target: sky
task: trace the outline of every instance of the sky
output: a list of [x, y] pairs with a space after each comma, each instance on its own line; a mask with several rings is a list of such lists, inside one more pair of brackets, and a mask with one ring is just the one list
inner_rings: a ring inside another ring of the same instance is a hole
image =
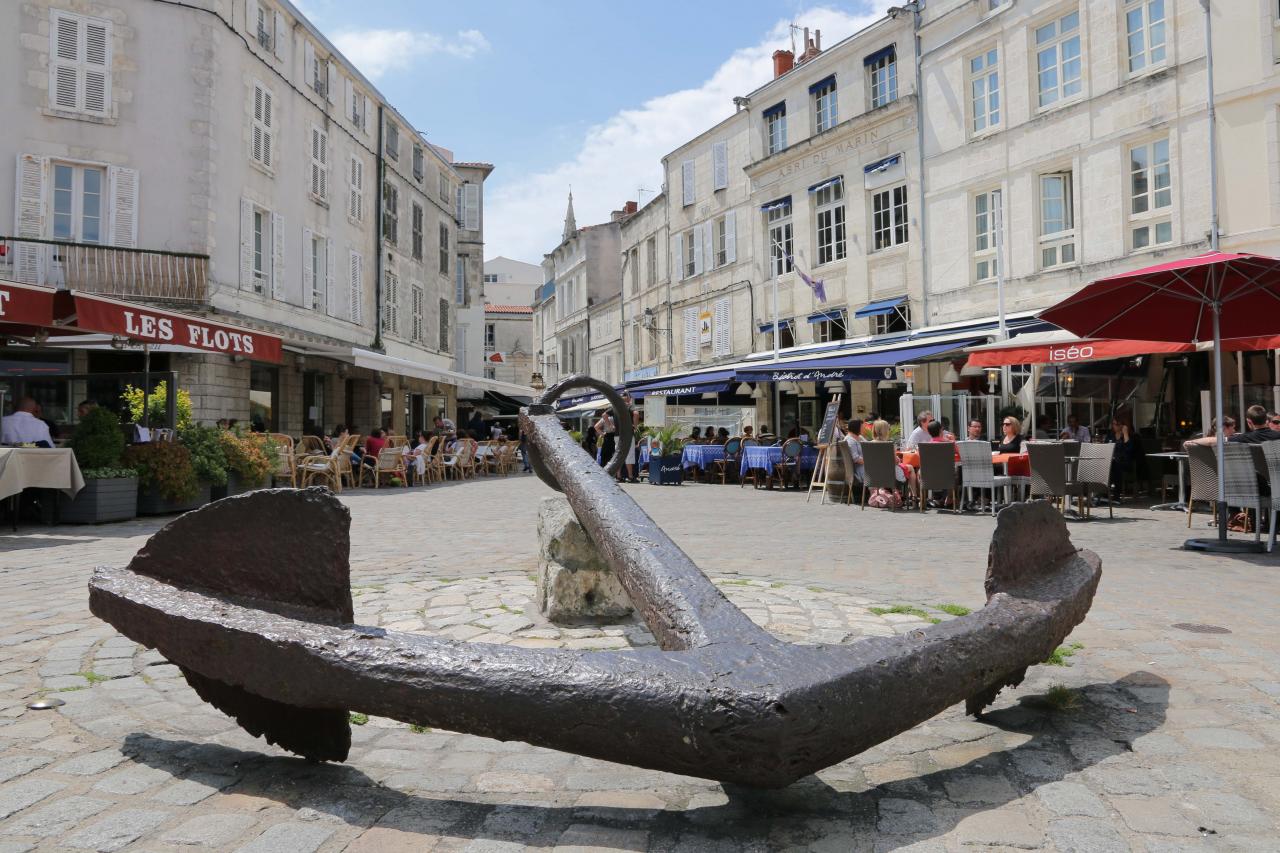
[[293, 0], [296, 4], [430, 141], [454, 152], [456, 160], [492, 162], [496, 169], [485, 184], [485, 257], [505, 256], [536, 264], [560, 242], [567, 196], [571, 186], [578, 226], [601, 222], [628, 199], [646, 203], [662, 188], [661, 157], [732, 113], [732, 96], [746, 94], [770, 79], [772, 51], [790, 46], [789, 23], [821, 29], [824, 48], [878, 19], [888, 6], [887, 0], [847, 0], [818, 5], [797, 0], [618, 3], [499, 0], [449, 4], [411, 0]]

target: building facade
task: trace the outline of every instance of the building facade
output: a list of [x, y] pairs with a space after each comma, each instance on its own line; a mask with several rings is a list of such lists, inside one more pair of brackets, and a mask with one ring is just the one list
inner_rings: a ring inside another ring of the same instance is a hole
[[624, 290], [619, 321], [624, 331], [622, 353], [624, 381], [640, 380], [669, 372], [674, 368], [673, 315], [669, 270], [668, 211], [666, 193], [662, 192], [621, 223], [620, 240], [622, 249]]
[[[467, 268], [478, 287], [482, 260], [481, 185], [491, 166], [458, 163], [419, 134], [296, 8], [284, 0], [204, 0], [182, 5], [142, 0], [91, 3], [37, 0], [0, 9], [0, 23], [12, 43], [1, 59], [11, 85], [0, 96], [11, 130], [0, 146], [17, 169], [0, 173], [0, 191], [17, 199], [12, 213], [0, 208], [0, 228], [29, 262], [0, 267], [0, 277], [103, 293], [148, 302], [277, 334], [287, 350], [281, 366], [160, 346], [152, 356], [155, 368], [177, 372], [179, 385], [191, 392], [198, 420], [231, 418], [294, 434], [347, 422], [365, 431], [379, 423], [402, 431], [454, 407], [462, 381], [453, 371], [458, 305], [455, 276]], [[87, 345], [51, 354], [13, 347], [5, 359], [62, 359], [67, 374], [81, 375], [140, 368], [141, 353]], [[141, 260], [111, 267], [125, 272], [83, 280], [63, 259], [84, 248], [107, 258]], [[53, 382], [45, 411], [74, 410], [75, 387]], [[199, 271], [178, 285], [169, 270], [178, 254]]]

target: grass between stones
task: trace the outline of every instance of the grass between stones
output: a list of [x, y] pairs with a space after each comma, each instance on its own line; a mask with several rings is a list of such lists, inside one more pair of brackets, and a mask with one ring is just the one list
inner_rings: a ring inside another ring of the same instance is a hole
[[415, 724], [411, 724], [409, 727], [412, 732], [416, 734], [428, 733], [433, 730], [429, 727], [423, 726]]
[[91, 671], [78, 672], [77, 675], [86, 679], [91, 685], [97, 683], [111, 680], [110, 677], [101, 675]]
[[369, 719], [367, 714], [355, 712], [349, 712], [349, 723], [360, 726], [367, 724]]
[[1051, 685], [1044, 694], [1026, 697], [1020, 700], [1023, 705], [1039, 708], [1054, 713], [1073, 713], [1081, 707], [1082, 701], [1080, 693], [1062, 684], [1058, 683]]
[[1073, 656], [1079, 650], [1084, 648], [1083, 644], [1077, 642], [1058, 647], [1043, 663], [1047, 665], [1062, 666], [1070, 666], [1068, 659]]
[[971, 613], [971, 609], [957, 604], [946, 603], [934, 605], [935, 609], [953, 616], [960, 617], [965, 616]]
[[897, 604], [889, 607], [871, 607], [867, 609], [874, 615], [880, 616], [891, 614], [899, 614], [915, 616], [932, 624], [938, 624], [941, 620], [928, 614], [925, 610], [915, 606], [903, 604]]

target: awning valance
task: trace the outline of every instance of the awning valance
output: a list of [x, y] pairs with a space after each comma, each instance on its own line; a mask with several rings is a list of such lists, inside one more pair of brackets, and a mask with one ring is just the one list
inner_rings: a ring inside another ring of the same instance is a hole
[[0, 282], [0, 323], [36, 327], [53, 325], [55, 317], [55, 296], [57, 292], [53, 289], [7, 282]]
[[853, 351], [835, 356], [821, 358], [799, 359], [788, 362], [765, 362], [737, 369], [736, 380], [747, 382], [767, 381], [847, 381], [893, 379], [896, 375], [895, 367], [900, 364], [909, 363], [963, 348], [972, 344], [974, 340], [954, 341], [870, 352]]
[[854, 317], [859, 318], [874, 316], [881, 316], [893, 313], [901, 305], [906, 302], [908, 297], [904, 295], [869, 303], [856, 311]]
[[734, 378], [734, 370], [718, 370], [642, 382], [634, 384], [629, 389], [633, 395], [676, 396], [726, 391]]
[[[1048, 332], [1022, 334], [1011, 339], [969, 348], [966, 368], [981, 368], [1031, 364], [1069, 364], [1155, 354], [1178, 354], [1213, 348], [1211, 342], [1199, 345], [1187, 343], [1118, 339], [1085, 339], [1063, 330]], [[1280, 348], [1280, 335], [1248, 338], [1229, 338], [1222, 341], [1223, 352], [1270, 350]]]
[[836, 176], [811, 185], [808, 189], [808, 193], [815, 193], [828, 187], [842, 182], [843, 178], [842, 176]]
[[784, 100], [768, 108], [763, 111], [763, 117], [767, 119], [775, 115], [785, 115], [786, 111], [786, 102]]
[[896, 58], [896, 45], [892, 44], [888, 46], [868, 55], [864, 59], [864, 66], [870, 66], [875, 64], [884, 59], [892, 59]]
[[[759, 324], [759, 331], [762, 333], [772, 333], [774, 330], [774, 322], [767, 322]], [[790, 328], [792, 325], [792, 320], [788, 319], [779, 320], [779, 326], [780, 330]]]
[[809, 324], [814, 324], [827, 321], [841, 321], [844, 317], [844, 309], [835, 309], [814, 313], [808, 316], [807, 320]]
[[761, 212], [768, 212], [791, 204], [791, 196], [790, 195], [771, 201], [761, 206]]
[[351, 353], [352, 363], [356, 366], [403, 376], [438, 382], [477, 392], [496, 391], [509, 395], [531, 398], [538, 396], [530, 387], [461, 373], [426, 363], [399, 358], [359, 348], [352, 348]]
[[822, 89], [829, 87], [834, 89], [836, 84], [836, 76], [832, 74], [810, 85], [808, 93], [813, 94]]

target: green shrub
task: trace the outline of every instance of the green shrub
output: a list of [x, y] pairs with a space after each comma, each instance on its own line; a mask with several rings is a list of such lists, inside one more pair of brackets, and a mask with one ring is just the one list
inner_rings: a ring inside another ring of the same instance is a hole
[[[150, 425], [154, 427], [167, 424], [167, 381], [159, 381], [147, 397], [147, 407]], [[131, 422], [139, 424], [143, 423], [143, 388], [127, 385], [122, 398], [127, 408]], [[184, 389], [178, 389], [175, 406], [176, 428], [180, 429], [190, 426], [192, 422], [192, 402], [190, 392]]]
[[236, 473], [243, 484], [250, 487], [260, 487], [266, 483], [279, 464], [278, 449], [275, 443], [266, 435], [253, 433], [245, 434], [231, 430], [218, 430], [218, 438], [225, 458], [228, 471]]
[[105, 408], [95, 407], [85, 414], [78, 425], [70, 444], [81, 470], [118, 467], [125, 447], [125, 441], [117, 415]]
[[659, 449], [661, 456], [670, 456], [682, 454], [684, 446], [684, 438], [686, 431], [686, 427], [678, 423], [671, 423], [653, 432], [651, 439], [651, 446]]
[[130, 445], [124, 453], [123, 463], [138, 472], [140, 488], [155, 488], [164, 499], [177, 503], [189, 500], [199, 491], [199, 485], [191, 454], [187, 447], [176, 442], [154, 442]]
[[194, 425], [178, 431], [179, 442], [189, 450], [191, 463], [198, 480], [217, 486], [225, 485], [227, 481], [228, 461], [222, 445], [221, 430], [214, 427]]

